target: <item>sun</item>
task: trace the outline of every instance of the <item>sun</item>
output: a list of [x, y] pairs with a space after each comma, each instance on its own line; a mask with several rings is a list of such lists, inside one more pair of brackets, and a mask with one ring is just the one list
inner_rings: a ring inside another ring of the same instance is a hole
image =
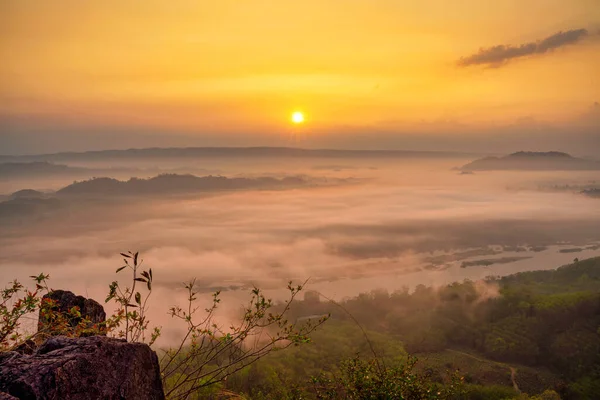
[[291, 121], [295, 124], [302, 124], [305, 120], [305, 118], [303, 113], [299, 111], [296, 111], [292, 113], [291, 117]]

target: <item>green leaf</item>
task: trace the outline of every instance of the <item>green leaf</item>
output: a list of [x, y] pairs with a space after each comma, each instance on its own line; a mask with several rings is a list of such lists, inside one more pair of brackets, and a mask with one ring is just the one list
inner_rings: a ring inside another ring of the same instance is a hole
[[124, 253], [120, 253], [120, 255], [126, 258], [131, 258], [131, 255]]
[[142, 278], [135, 278], [135, 281], [146, 282], [147, 282], [146, 279]]
[[123, 266], [121, 267], [116, 270], [116, 273], [120, 272], [122, 270], [128, 266]]
[[135, 297], [135, 301], [139, 304], [141, 304], [141, 294], [138, 292], [136, 292]]

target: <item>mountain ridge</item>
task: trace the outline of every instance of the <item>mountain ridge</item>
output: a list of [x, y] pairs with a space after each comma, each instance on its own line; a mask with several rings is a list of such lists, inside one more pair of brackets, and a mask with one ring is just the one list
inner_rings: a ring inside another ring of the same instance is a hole
[[452, 157], [464, 157], [477, 155], [477, 153], [440, 151], [385, 150], [312, 149], [289, 147], [164, 147], [138, 148], [107, 150], [98, 150], [83, 152], [64, 152], [44, 154], [18, 155], [0, 155], [0, 162], [4, 162], [24, 160], [31, 161], [58, 161], [91, 159], [95, 160], [121, 158], [165, 157], [236, 157], [240, 156], [249, 157], [326, 157], [333, 158], [356, 157], [398, 157], [402, 156], [425, 157], [439, 156]]

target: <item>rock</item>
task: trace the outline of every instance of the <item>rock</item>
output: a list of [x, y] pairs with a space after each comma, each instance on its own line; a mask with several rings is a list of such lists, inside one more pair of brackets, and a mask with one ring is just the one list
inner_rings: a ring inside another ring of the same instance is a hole
[[[145, 344], [137, 343], [128, 343], [124, 340], [99, 336], [72, 338], [57, 336], [47, 340], [31, 355], [25, 355], [14, 352], [0, 353], [0, 393], [4, 392], [19, 399], [34, 399], [38, 400], [55, 399], [69, 400], [120, 399], [133, 400], [137, 399], [160, 400], [164, 399], [157, 354]], [[0, 400], [12, 398], [0, 396]]]
[[[79, 307], [82, 318], [70, 318], [69, 325], [72, 327], [77, 326], [83, 317], [84, 318], [89, 318], [92, 324], [100, 324], [106, 320], [106, 314], [102, 305], [92, 299], [87, 299], [82, 296], [78, 296], [69, 291], [59, 290], [54, 290], [43, 296], [42, 301], [52, 300], [56, 302], [59, 313], [67, 314], [73, 307]], [[38, 331], [44, 330], [48, 324], [51, 329], [53, 324], [49, 324], [46, 318], [42, 316], [42, 310], [40, 310], [38, 322]]]

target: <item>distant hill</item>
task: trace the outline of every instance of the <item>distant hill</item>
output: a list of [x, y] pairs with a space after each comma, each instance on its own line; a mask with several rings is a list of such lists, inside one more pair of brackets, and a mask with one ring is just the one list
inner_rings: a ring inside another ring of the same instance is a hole
[[222, 176], [209, 176], [199, 177], [192, 175], [164, 174], [148, 179], [132, 178], [126, 181], [103, 177], [73, 183], [53, 193], [45, 193], [30, 189], [21, 190], [7, 196], [0, 197], [0, 219], [18, 219], [29, 216], [37, 216], [73, 206], [83, 200], [84, 204], [88, 200], [102, 200], [119, 198], [121, 196], [159, 196], [180, 195], [189, 193], [231, 191], [238, 190], [270, 190], [287, 189], [314, 185], [353, 182], [353, 179], [334, 179], [320, 180], [296, 176], [280, 178], [267, 177], [247, 178], [238, 177], [230, 178]]
[[58, 191], [57, 195], [112, 195], [170, 194], [188, 192], [251, 189], [273, 189], [308, 185], [309, 181], [301, 177], [287, 177], [280, 179], [268, 177], [250, 178], [229, 178], [222, 176], [209, 176], [199, 177], [192, 175], [165, 174], [147, 179], [132, 178], [126, 182], [111, 178], [95, 178], [90, 180], [74, 183]]
[[72, 167], [66, 165], [56, 164], [44, 161], [36, 161], [32, 162], [16, 162], [0, 163], [0, 178], [13, 178], [33, 176], [67, 175], [87, 172], [88, 170], [84, 168]]
[[51, 198], [15, 198], [0, 202], [0, 218], [18, 218], [31, 215], [39, 215], [40, 213], [51, 212], [56, 210], [61, 207], [61, 203], [59, 199], [50, 197]]
[[488, 157], [476, 160], [461, 167], [461, 171], [480, 171], [503, 170], [600, 170], [600, 162], [573, 157], [567, 153], [559, 152], [525, 152], [521, 151], [502, 157]]
[[24, 189], [13, 193], [10, 196], [11, 199], [36, 199], [43, 198], [45, 197], [44, 193], [36, 190], [30, 189]]
[[402, 158], [463, 157], [473, 156], [472, 153], [421, 151], [380, 150], [347, 150], [290, 148], [286, 147], [188, 147], [184, 148], [154, 148], [119, 150], [111, 150], [80, 152], [67, 152], [51, 154], [15, 156], [0, 156], [0, 161], [9, 162], [41, 161], [52, 162], [87, 161], [153, 159], [168, 159], [175, 158], [179, 159], [210, 158], [235, 158], [240, 157], [251, 158], [255, 157], [266, 158], [278, 158], [282, 157], [291, 158], [311, 157], [316, 158]]
[[581, 191], [581, 193], [590, 197], [599, 198], [600, 198], [600, 189], [596, 188], [597, 189], [588, 189]]

